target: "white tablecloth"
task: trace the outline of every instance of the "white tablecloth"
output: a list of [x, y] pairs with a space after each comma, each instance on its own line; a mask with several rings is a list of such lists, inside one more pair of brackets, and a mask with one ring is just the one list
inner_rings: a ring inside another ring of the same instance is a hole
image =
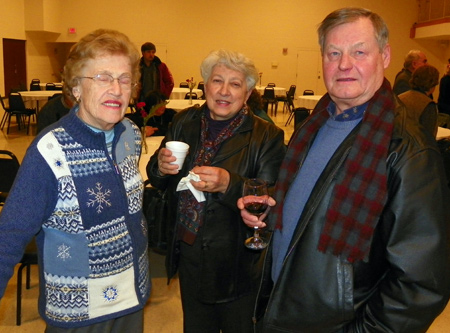
[[[43, 90], [41, 91], [38, 90], [34, 91], [21, 91], [19, 92], [21, 95], [24, 102], [33, 101], [35, 101], [37, 110], [39, 113], [40, 108], [48, 101], [48, 98], [58, 93], [63, 93], [60, 91], [51, 91]], [[40, 101], [45, 101], [44, 103], [40, 105]]]
[[[189, 93], [189, 88], [183, 88], [175, 87], [175, 89], [174, 87], [170, 96], [170, 99], [184, 99], [186, 95], [186, 93]], [[192, 92], [196, 93], [198, 98], [201, 98], [203, 94], [202, 90], [198, 89], [193, 89]]]
[[151, 136], [146, 138], [146, 141], [148, 149], [147, 153], [145, 153], [144, 148], [143, 148], [141, 156], [139, 163], [139, 169], [144, 180], [148, 179], [146, 172], [146, 167], [148, 162], [150, 158], [159, 147], [164, 137], [165, 136]]
[[[273, 87], [276, 96], [286, 96], [286, 88], [280, 87]], [[265, 90], [266, 86], [256, 86], [255, 88], [261, 95], [261, 97], [264, 93], [264, 88]]]
[[54, 91], [49, 91], [43, 90], [41, 91], [37, 90], [35, 91], [21, 91], [19, 92], [21, 95], [24, 101], [28, 101], [31, 100], [35, 101], [42, 100], [49, 100], [47, 99], [57, 93], [61, 93], [62, 92]]
[[175, 110], [177, 112], [192, 106], [196, 104], [202, 105], [207, 101], [199, 99], [195, 100], [192, 100], [192, 104], [189, 104], [190, 101], [189, 100], [181, 99], [171, 99], [169, 100], [168, 101], [168, 105], [167, 103], [166, 108], [170, 108]]
[[298, 95], [298, 100], [296, 102], [296, 107], [303, 107], [311, 110], [314, 109], [315, 106], [322, 96], [323, 95], [309, 95], [305, 96], [301, 95], [299, 97]]

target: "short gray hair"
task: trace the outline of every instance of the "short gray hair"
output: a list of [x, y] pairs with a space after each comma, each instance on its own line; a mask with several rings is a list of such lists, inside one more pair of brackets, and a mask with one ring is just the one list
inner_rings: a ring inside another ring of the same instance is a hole
[[343, 24], [354, 22], [361, 18], [368, 18], [373, 24], [375, 35], [380, 51], [382, 51], [388, 43], [389, 37], [389, 30], [384, 20], [377, 14], [367, 9], [362, 8], [346, 7], [332, 12], [321, 22], [318, 28], [319, 45], [323, 54], [327, 34], [334, 28]]
[[420, 59], [423, 52], [419, 50], [410, 50], [405, 57], [404, 64], [404, 68], [409, 69], [413, 68], [412, 67], [412, 63]]
[[223, 64], [228, 68], [242, 73], [245, 77], [246, 82], [248, 91], [252, 91], [255, 86], [258, 79], [258, 72], [252, 60], [240, 53], [227, 50], [221, 49], [211, 52], [202, 62], [200, 68], [203, 79], [206, 83], [212, 73], [214, 67], [219, 64]]

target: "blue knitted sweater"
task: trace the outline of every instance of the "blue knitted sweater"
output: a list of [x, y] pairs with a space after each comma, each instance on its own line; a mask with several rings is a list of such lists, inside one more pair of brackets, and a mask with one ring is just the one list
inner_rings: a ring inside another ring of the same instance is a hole
[[139, 129], [126, 118], [115, 126], [112, 157], [108, 154], [104, 132], [96, 133], [87, 127], [76, 115], [77, 109], [73, 109], [68, 115], [39, 134], [28, 149], [12, 189], [0, 215], [0, 297], [2, 296], [8, 281], [28, 242], [36, 235], [40, 272], [39, 312], [46, 322], [57, 327], [79, 327], [119, 317], [142, 309], [148, 299], [151, 287], [147, 249], [147, 227], [142, 212], [143, 181], [138, 168], [138, 162], [141, 151], [141, 137]]

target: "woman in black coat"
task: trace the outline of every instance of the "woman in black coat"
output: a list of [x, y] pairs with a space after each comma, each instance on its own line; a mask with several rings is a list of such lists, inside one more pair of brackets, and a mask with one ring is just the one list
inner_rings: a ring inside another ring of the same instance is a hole
[[[211, 53], [202, 63], [201, 70], [205, 85], [206, 103], [201, 107], [193, 107], [177, 113], [160, 147], [151, 158], [147, 166], [147, 174], [153, 186], [168, 190], [173, 240], [167, 258], [168, 277], [172, 278], [178, 269], [184, 318], [184, 332], [248, 332], [252, 330], [252, 313], [261, 270], [261, 252], [247, 249], [244, 245], [245, 239], [251, 236], [252, 230], [243, 224], [236, 203], [241, 196], [244, 179], [259, 177], [267, 181], [270, 187], [274, 185], [285, 151], [283, 130], [255, 116], [245, 104], [258, 79], [258, 73], [252, 61], [241, 54], [222, 50]], [[190, 145], [189, 153], [180, 172], [171, 151], [165, 148], [165, 142], [172, 140], [183, 141]], [[191, 171], [197, 175], [196, 181], [191, 181], [193, 188], [204, 194], [205, 200], [199, 202], [190, 190], [176, 191], [179, 180]]]

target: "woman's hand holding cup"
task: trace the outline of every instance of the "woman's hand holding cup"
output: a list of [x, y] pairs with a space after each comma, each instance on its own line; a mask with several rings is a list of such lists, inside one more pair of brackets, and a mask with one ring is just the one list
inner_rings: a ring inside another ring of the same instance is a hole
[[158, 156], [158, 169], [161, 174], [177, 174], [182, 167], [186, 156], [189, 150], [189, 145], [183, 142], [177, 141], [168, 141], [165, 148], [160, 149]]

